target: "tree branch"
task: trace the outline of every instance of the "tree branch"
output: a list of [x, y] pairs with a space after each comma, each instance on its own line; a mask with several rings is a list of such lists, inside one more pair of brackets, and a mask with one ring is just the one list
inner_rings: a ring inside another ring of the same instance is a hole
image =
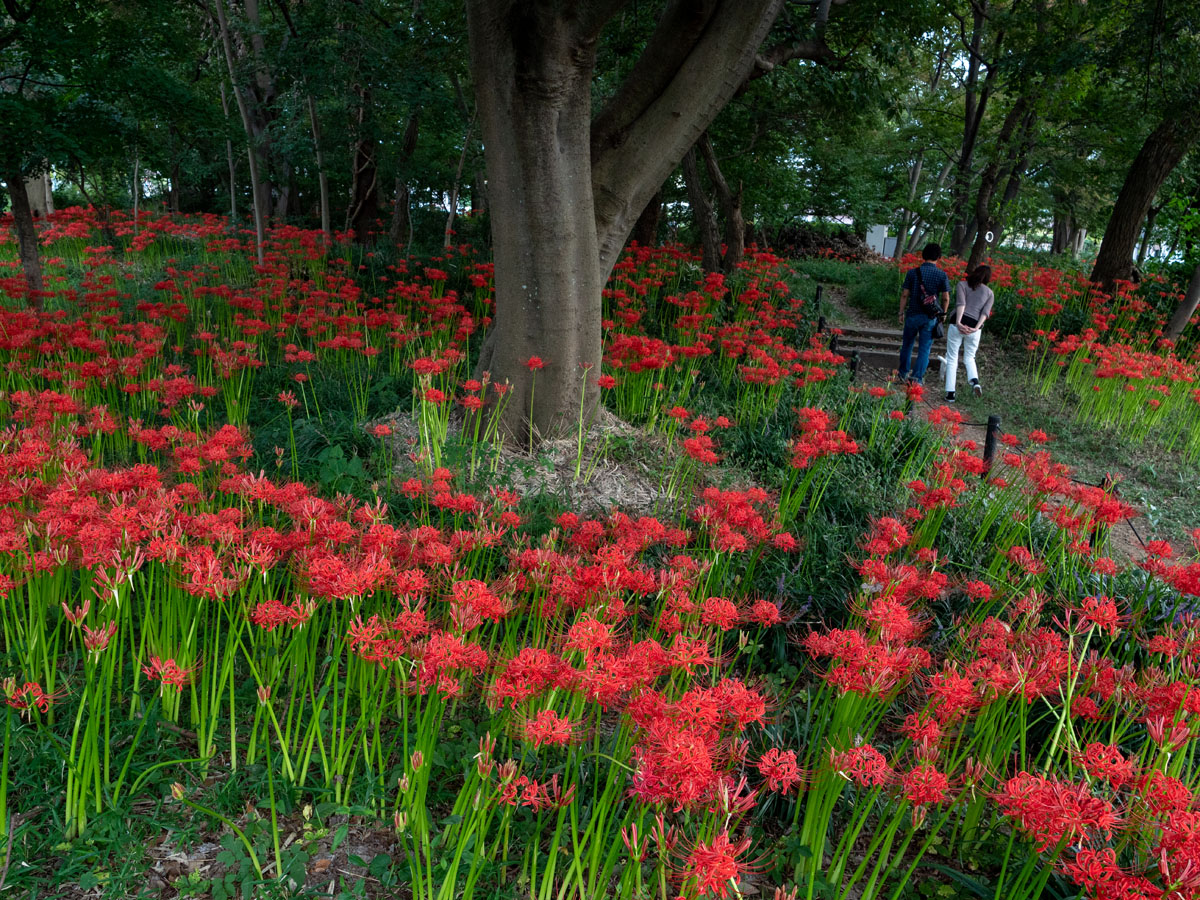
[[605, 150], [622, 142], [626, 131], [664, 91], [701, 38], [721, 0], [673, 0], [667, 8], [628, 77], [594, 120], [592, 126], [592, 152], [594, 161]]
[[755, 57], [754, 64], [747, 80], [751, 81], [766, 75], [779, 66], [798, 59], [820, 62], [828, 62], [840, 59], [837, 55], [822, 38], [775, 45]]
[[[653, 97], [642, 97], [635, 115], [622, 115], [619, 120], [626, 123], [618, 132], [610, 132], [607, 143], [592, 142], [593, 197], [602, 275], [607, 275], [617, 258], [629, 232], [645, 204], [747, 78], [759, 47], [778, 15], [783, 0], [718, 0], [689, 51], [670, 73], [659, 71], [653, 74], [660, 87]], [[618, 97], [627, 94], [624, 87], [618, 91]]]

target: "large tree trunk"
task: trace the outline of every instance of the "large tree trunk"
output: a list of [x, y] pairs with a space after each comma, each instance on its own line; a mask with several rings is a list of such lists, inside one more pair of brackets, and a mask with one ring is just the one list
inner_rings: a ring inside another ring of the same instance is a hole
[[1183, 333], [1200, 304], [1200, 265], [1197, 265], [1193, 272], [1186, 292], [1173, 314], [1164, 333], [1165, 338], [1172, 341], [1177, 341]]
[[27, 304], [34, 309], [40, 309], [43, 280], [37, 237], [32, 210], [25, 188], [25, 180], [19, 164], [10, 161], [5, 164], [3, 174], [8, 190], [18, 244], [18, 252], [26, 282], [27, 294]]
[[[540, 437], [563, 433], [577, 420], [581, 400], [590, 411], [597, 399], [595, 380], [601, 365], [600, 291], [603, 285], [591, 192], [590, 91], [595, 49], [592, 40], [582, 40], [568, 14], [548, 7], [467, 2], [471, 49], [489, 176], [497, 317], [481, 355], [480, 368], [512, 386], [503, 423], [508, 436], [524, 444], [531, 430]], [[545, 368], [535, 373], [526, 366], [531, 357], [542, 357]], [[581, 384], [585, 366], [593, 368], [586, 387]]]
[[1117, 280], [1128, 279], [1132, 273], [1134, 251], [1141, 226], [1160, 187], [1200, 136], [1200, 118], [1189, 112], [1166, 119], [1149, 135], [1133, 162], [1110, 216], [1090, 279], [1107, 291], [1111, 291]]
[[1075, 245], [1075, 235], [1080, 230], [1073, 214], [1069, 212], [1058, 211], [1053, 214], [1053, 222], [1051, 252], [1056, 255], [1072, 251]]
[[397, 170], [394, 186], [394, 200], [389, 232], [389, 239], [392, 246], [398, 246], [402, 238], [406, 243], [406, 254], [411, 248], [412, 235], [411, 204], [411, 189], [405, 181], [406, 170], [416, 150], [419, 128], [419, 112], [413, 111], [409, 117], [401, 145], [399, 157], [396, 164]]
[[[624, 5], [624, 0], [520, 2], [516, 0], [467, 0], [467, 13], [473, 74], [486, 157], [495, 269], [496, 321], [481, 352], [480, 368], [512, 386], [501, 425], [508, 435], [523, 442], [531, 428], [542, 437], [573, 430], [582, 412], [586, 422], [599, 397], [596, 382], [601, 362], [601, 290], [645, 204], [748, 75], [756, 51], [779, 10], [781, 0], [671, 0], [630, 75], [592, 126], [590, 114], [595, 42], [603, 25]], [[525, 365], [531, 356], [542, 356], [546, 367], [534, 375]]]

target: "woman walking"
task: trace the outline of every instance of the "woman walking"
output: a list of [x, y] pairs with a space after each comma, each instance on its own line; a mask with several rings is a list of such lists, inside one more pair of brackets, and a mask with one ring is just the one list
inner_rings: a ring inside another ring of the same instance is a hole
[[961, 346], [968, 380], [976, 396], [983, 396], [975, 359], [983, 326], [992, 311], [994, 295], [988, 284], [991, 276], [991, 267], [981, 264], [964, 280], [959, 282], [956, 289], [956, 304], [951, 323], [947, 329], [945, 379], [946, 403], [954, 403], [959, 353]]

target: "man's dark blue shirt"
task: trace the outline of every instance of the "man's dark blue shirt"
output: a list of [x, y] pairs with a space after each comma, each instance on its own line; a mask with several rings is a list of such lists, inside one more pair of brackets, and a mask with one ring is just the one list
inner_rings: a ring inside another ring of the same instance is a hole
[[923, 313], [916, 288], [918, 276], [924, 284], [926, 294], [930, 297], [937, 299], [943, 292], [950, 293], [950, 284], [947, 274], [933, 262], [926, 261], [919, 267], [909, 271], [901, 288], [909, 291], [909, 297], [906, 313]]

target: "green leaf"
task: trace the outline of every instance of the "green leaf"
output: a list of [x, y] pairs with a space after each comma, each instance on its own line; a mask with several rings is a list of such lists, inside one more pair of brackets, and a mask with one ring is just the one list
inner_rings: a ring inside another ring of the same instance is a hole
[[926, 862], [925, 867], [940, 872], [953, 880], [976, 896], [982, 898], [992, 897], [993, 893], [984, 883], [977, 879], [972, 878], [953, 868], [939, 864]]
[[331, 852], [335, 852], [348, 835], [348, 824], [344, 823], [337, 828], [332, 839], [330, 847]]

